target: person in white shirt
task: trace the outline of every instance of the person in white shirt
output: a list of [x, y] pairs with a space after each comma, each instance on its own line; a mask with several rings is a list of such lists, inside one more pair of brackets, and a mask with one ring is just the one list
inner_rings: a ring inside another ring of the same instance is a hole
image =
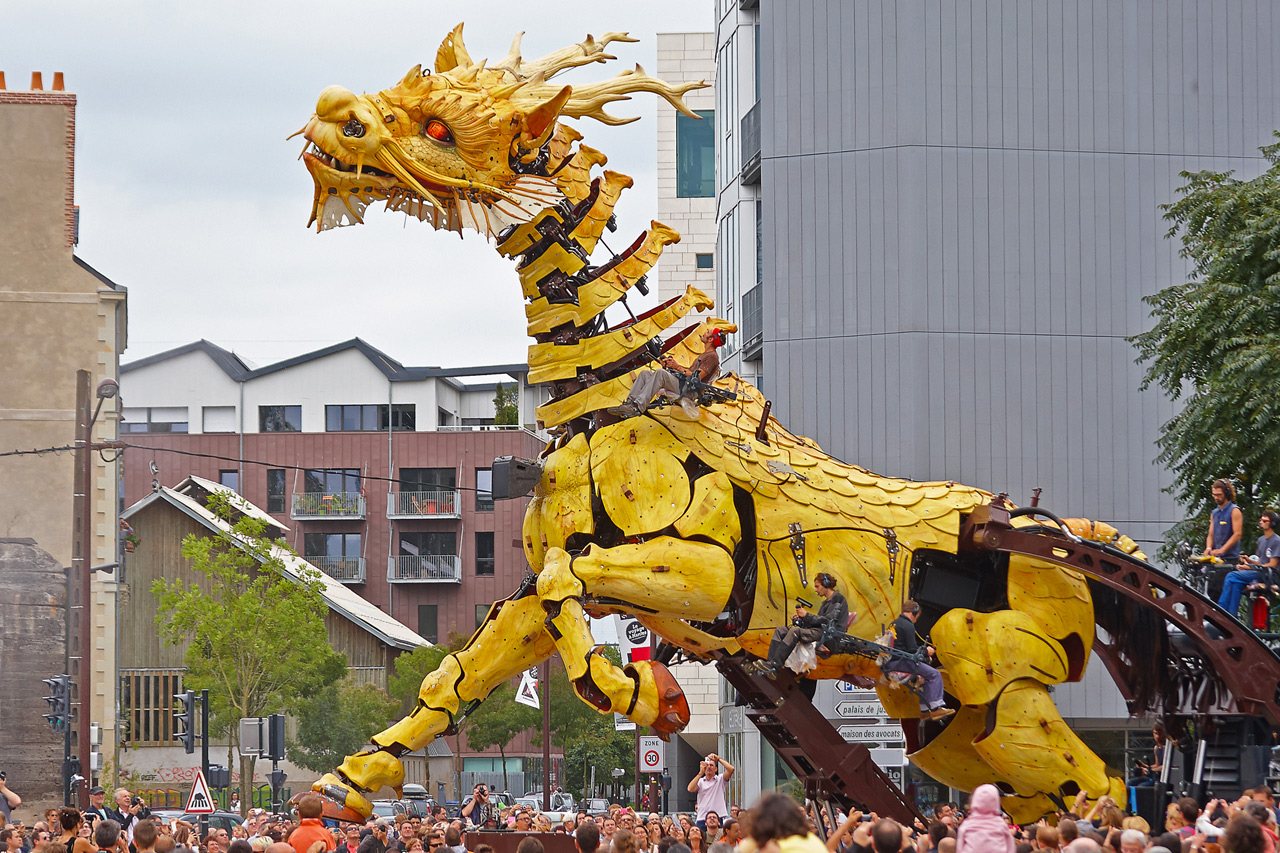
[[[711, 753], [700, 764], [699, 772], [688, 785], [687, 790], [697, 795], [696, 802], [695, 821], [701, 830], [706, 830], [706, 816], [709, 811], [714, 811], [719, 815], [727, 814], [726, 793], [727, 782], [734, 774], [735, 768], [715, 753]], [[719, 772], [719, 768], [723, 768], [723, 773]]]

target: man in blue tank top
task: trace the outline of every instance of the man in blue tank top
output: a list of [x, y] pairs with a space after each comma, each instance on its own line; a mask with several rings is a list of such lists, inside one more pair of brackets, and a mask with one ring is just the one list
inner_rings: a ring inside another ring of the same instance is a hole
[[1215, 506], [1211, 513], [1211, 522], [1206, 542], [1205, 554], [1220, 558], [1224, 565], [1215, 568], [1211, 574], [1208, 595], [1215, 600], [1221, 596], [1225, 575], [1236, 567], [1239, 562], [1240, 548], [1243, 532], [1243, 514], [1234, 502], [1236, 490], [1227, 479], [1218, 479], [1212, 484], [1211, 491]]

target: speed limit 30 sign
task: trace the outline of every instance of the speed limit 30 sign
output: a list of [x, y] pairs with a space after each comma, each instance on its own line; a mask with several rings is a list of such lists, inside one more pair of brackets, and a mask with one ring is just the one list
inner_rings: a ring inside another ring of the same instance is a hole
[[664, 754], [664, 744], [660, 737], [653, 736], [641, 736], [639, 740], [639, 762], [640, 772], [646, 774], [661, 773], [665, 765]]

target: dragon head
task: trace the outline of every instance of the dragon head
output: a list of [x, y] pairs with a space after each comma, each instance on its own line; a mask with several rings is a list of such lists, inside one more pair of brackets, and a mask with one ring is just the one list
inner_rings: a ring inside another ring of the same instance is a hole
[[436, 55], [434, 73], [415, 65], [394, 88], [360, 96], [336, 85], [322, 91], [313, 116], [300, 132], [307, 140], [302, 157], [316, 184], [311, 219], [319, 230], [360, 222], [369, 203], [384, 200], [387, 209], [409, 213], [439, 229], [458, 231], [468, 227], [493, 238], [507, 226], [527, 221], [563, 198], [546, 168], [548, 147], [561, 117], [590, 118], [612, 125], [635, 120], [606, 114], [604, 106], [638, 91], [653, 91], [689, 115], [681, 95], [702, 83], [671, 85], [650, 77], [638, 66], [607, 81], [576, 87], [551, 82], [552, 77], [569, 68], [616, 58], [603, 51], [610, 42], [636, 41], [621, 33], [607, 33], [526, 63], [520, 56], [520, 35], [506, 57], [492, 66], [471, 60], [462, 41], [462, 24], [445, 38]]

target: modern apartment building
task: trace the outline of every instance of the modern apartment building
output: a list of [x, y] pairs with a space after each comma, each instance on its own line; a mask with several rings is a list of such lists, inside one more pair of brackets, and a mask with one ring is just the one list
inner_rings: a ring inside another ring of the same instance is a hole
[[28, 802], [62, 801], [63, 736], [50, 729], [43, 680], [67, 672], [73, 681], [72, 752], [84, 758], [79, 774], [91, 777], [90, 725], [101, 724], [103, 754], [110, 754], [115, 736], [114, 693], [115, 579], [111, 573], [91, 569], [111, 565], [118, 557], [117, 466], [110, 453], [66, 451], [87, 437], [96, 444], [116, 437], [115, 379], [127, 338], [127, 291], [76, 255], [80, 209], [75, 203], [76, 94], [65, 90], [62, 73], [54, 74], [46, 90], [42, 73], [33, 74], [30, 89], [9, 89], [0, 70], [0, 332], [5, 365], [0, 371], [0, 451], [63, 450], [0, 458], [0, 669], [9, 680], [0, 697], [0, 765]]
[[[949, 3], [716, 0], [718, 305], [743, 326], [733, 368], [757, 377], [778, 418], [842, 459], [898, 476], [965, 481], [1025, 502], [1042, 487], [1042, 504], [1060, 515], [1105, 518], [1150, 548], [1181, 514], [1167, 493], [1171, 474], [1155, 464], [1157, 431], [1173, 410], [1155, 391], [1139, 392], [1142, 370], [1127, 339], [1150, 323], [1142, 298], [1189, 275], [1159, 207], [1175, 199], [1183, 170], [1233, 170], [1247, 179], [1267, 168], [1257, 149], [1270, 141], [1280, 112], [1280, 16], [1269, 3], [1178, 2], [1053, 4], [966, 0]], [[1092, 693], [1065, 686], [1054, 697], [1075, 726], [1099, 728], [1087, 738], [1109, 761], [1122, 762], [1126, 739], [1103, 732], [1126, 714], [1101, 677]], [[723, 752], [754, 754], [756, 734], [726, 735]], [[768, 760], [760, 777], [742, 784], [769, 784]]]
[[[128, 507], [150, 494], [155, 485], [172, 487], [192, 476], [226, 485], [286, 527], [285, 540], [299, 555], [431, 643], [471, 634], [493, 602], [513, 593], [527, 570], [521, 542], [525, 499], [493, 501], [490, 472], [496, 456], [536, 457], [545, 442], [530, 429], [541, 391], [525, 384], [525, 364], [449, 369], [407, 366], [358, 339], [255, 369], [231, 352], [202, 340], [121, 367], [122, 439], [130, 446], [124, 453], [123, 502]], [[498, 384], [515, 391], [521, 425], [496, 426], [494, 401]], [[541, 755], [523, 735], [507, 749], [509, 770], [519, 771], [526, 756]], [[494, 760], [464, 751], [463, 771], [494, 769]]]

